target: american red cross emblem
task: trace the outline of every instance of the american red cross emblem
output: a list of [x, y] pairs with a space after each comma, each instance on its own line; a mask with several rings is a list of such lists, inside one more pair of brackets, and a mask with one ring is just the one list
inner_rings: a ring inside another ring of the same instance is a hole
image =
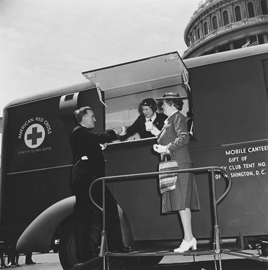
[[28, 128], [25, 133], [24, 138], [25, 144], [30, 148], [36, 148], [42, 144], [45, 138], [45, 130], [43, 126], [39, 124], [36, 123], [28, 127]]
[[27, 135], [27, 140], [32, 140], [32, 143], [30, 144], [35, 145], [37, 144], [37, 140], [38, 138], [42, 138], [42, 132], [38, 132], [37, 127], [33, 127], [32, 129], [32, 133]]

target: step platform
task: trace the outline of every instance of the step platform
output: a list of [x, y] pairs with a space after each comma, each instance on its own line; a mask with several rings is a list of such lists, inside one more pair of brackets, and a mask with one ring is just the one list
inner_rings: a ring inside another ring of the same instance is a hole
[[257, 250], [246, 250], [248, 251], [243, 250], [235, 249], [237, 250], [222, 249], [219, 254], [216, 254], [214, 250], [206, 250], [199, 249], [195, 250], [189, 251], [182, 253], [174, 252], [171, 250], [156, 250], [158, 251], [152, 250], [146, 250], [132, 251], [127, 253], [113, 252], [107, 252], [104, 256], [111, 257], [146, 257], [161, 256], [159, 257], [168, 256], [200, 256], [213, 255], [213, 254], [217, 256], [220, 254], [227, 254], [236, 257], [240, 257], [242, 258], [256, 260], [264, 262], [268, 262], [268, 257], [260, 255]]
[[198, 250], [189, 251], [182, 253], [175, 252], [172, 250], [159, 250], [155, 251], [146, 250], [132, 251], [127, 253], [113, 252], [107, 252], [105, 255], [105, 256], [110, 257], [144, 257], [149, 256], [147, 257], [154, 256], [186, 256], [205, 255], [209, 255], [214, 254], [214, 251], [212, 250], [200, 250], [196, 249]]

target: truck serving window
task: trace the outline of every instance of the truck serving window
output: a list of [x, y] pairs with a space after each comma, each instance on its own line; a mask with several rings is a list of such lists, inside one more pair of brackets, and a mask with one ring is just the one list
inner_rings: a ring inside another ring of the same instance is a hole
[[[106, 111], [106, 129], [111, 129], [117, 126], [125, 126], [127, 127], [133, 124], [134, 122], [140, 114], [139, 110], [139, 106], [142, 101], [147, 98], [154, 98], [160, 97], [164, 95], [164, 93], [171, 92], [180, 93], [181, 96], [187, 96], [186, 90], [180, 85], [177, 85], [168, 87], [154, 90], [116, 97], [117, 98], [107, 99], [105, 102], [107, 106]], [[180, 112], [186, 117], [189, 110], [189, 104], [188, 99], [184, 99], [184, 103], [183, 110]], [[126, 140], [135, 140], [140, 139], [139, 135], [135, 134]], [[157, 112], [162, 113], [161, 104], [163, 103], [157, 102], [158, 108]]]
[[[100, 97], [103, 95], [106, 106], [106, 130], [121, 125], [130, 126], [136, 119], [139, 115], [139, 106], [143, 99], [148, 98], [155, 98], [163, 96], [164, 93], [171, 92], [179, 93], [184, 96], [188, 96], [184, 87], [189, 82], [189, 74], [184, 63], [177, 52], [173, 52], [118, 65], [96, 70], [87, 71], [82, 73], [85, 77], [91, 81], [96, 87]], [[186, 116], [189, 109], [189, 105], [186, 98], [182, 113]], [[139, 135], [134, 135], [131, 139], [139, 139]]]

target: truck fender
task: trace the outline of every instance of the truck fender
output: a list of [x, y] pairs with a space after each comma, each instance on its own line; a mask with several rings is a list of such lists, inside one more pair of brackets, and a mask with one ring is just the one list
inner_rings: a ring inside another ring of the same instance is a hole
[[25, 230], [22, 234], [17, 242], [16, 247], [18, 251], [23, 252], [39, 251], [40, 252], [48, 252], [51, 248], [51, 244], [52, 238], [56, 230], [62, 221], [72, 214], [74, 209], [75, 203], [75, 196], [71, 196], [58, 202], [54, 204], [48, 208], [37, 217]]
[[[54, 204], [48, 208], [37, 217], [25, 230], [20, 237], [17, 242], [16, 249], [21, 252], [47, 252], [51, 249], [51, 245], [55, 232], [64, 219], [72, 215], [74, 210], [75, 202], [75, 196], [71, 196], [58, 202]], [[131, 227], [127, 217], [122, 209], [118, 204], [118, 209], [123, 240], [123, 243], [125, 247], [133, 246], [133, 239]]]

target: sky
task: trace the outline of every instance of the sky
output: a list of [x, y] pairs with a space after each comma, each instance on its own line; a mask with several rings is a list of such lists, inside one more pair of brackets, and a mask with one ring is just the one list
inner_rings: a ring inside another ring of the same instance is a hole
[[10, 102], [19, 98], [32, 95], [66, 86], [80, 83], [86, 80], [82, 74], [83, 71], [100, 68], [176, 51], [182, 56], [187, 47], [184, 41], [184, 31], [190, 19], [197, 8], [200, 0], [67, 0], [0, 0], [0, 118], [3, 114], [3, 108]]

